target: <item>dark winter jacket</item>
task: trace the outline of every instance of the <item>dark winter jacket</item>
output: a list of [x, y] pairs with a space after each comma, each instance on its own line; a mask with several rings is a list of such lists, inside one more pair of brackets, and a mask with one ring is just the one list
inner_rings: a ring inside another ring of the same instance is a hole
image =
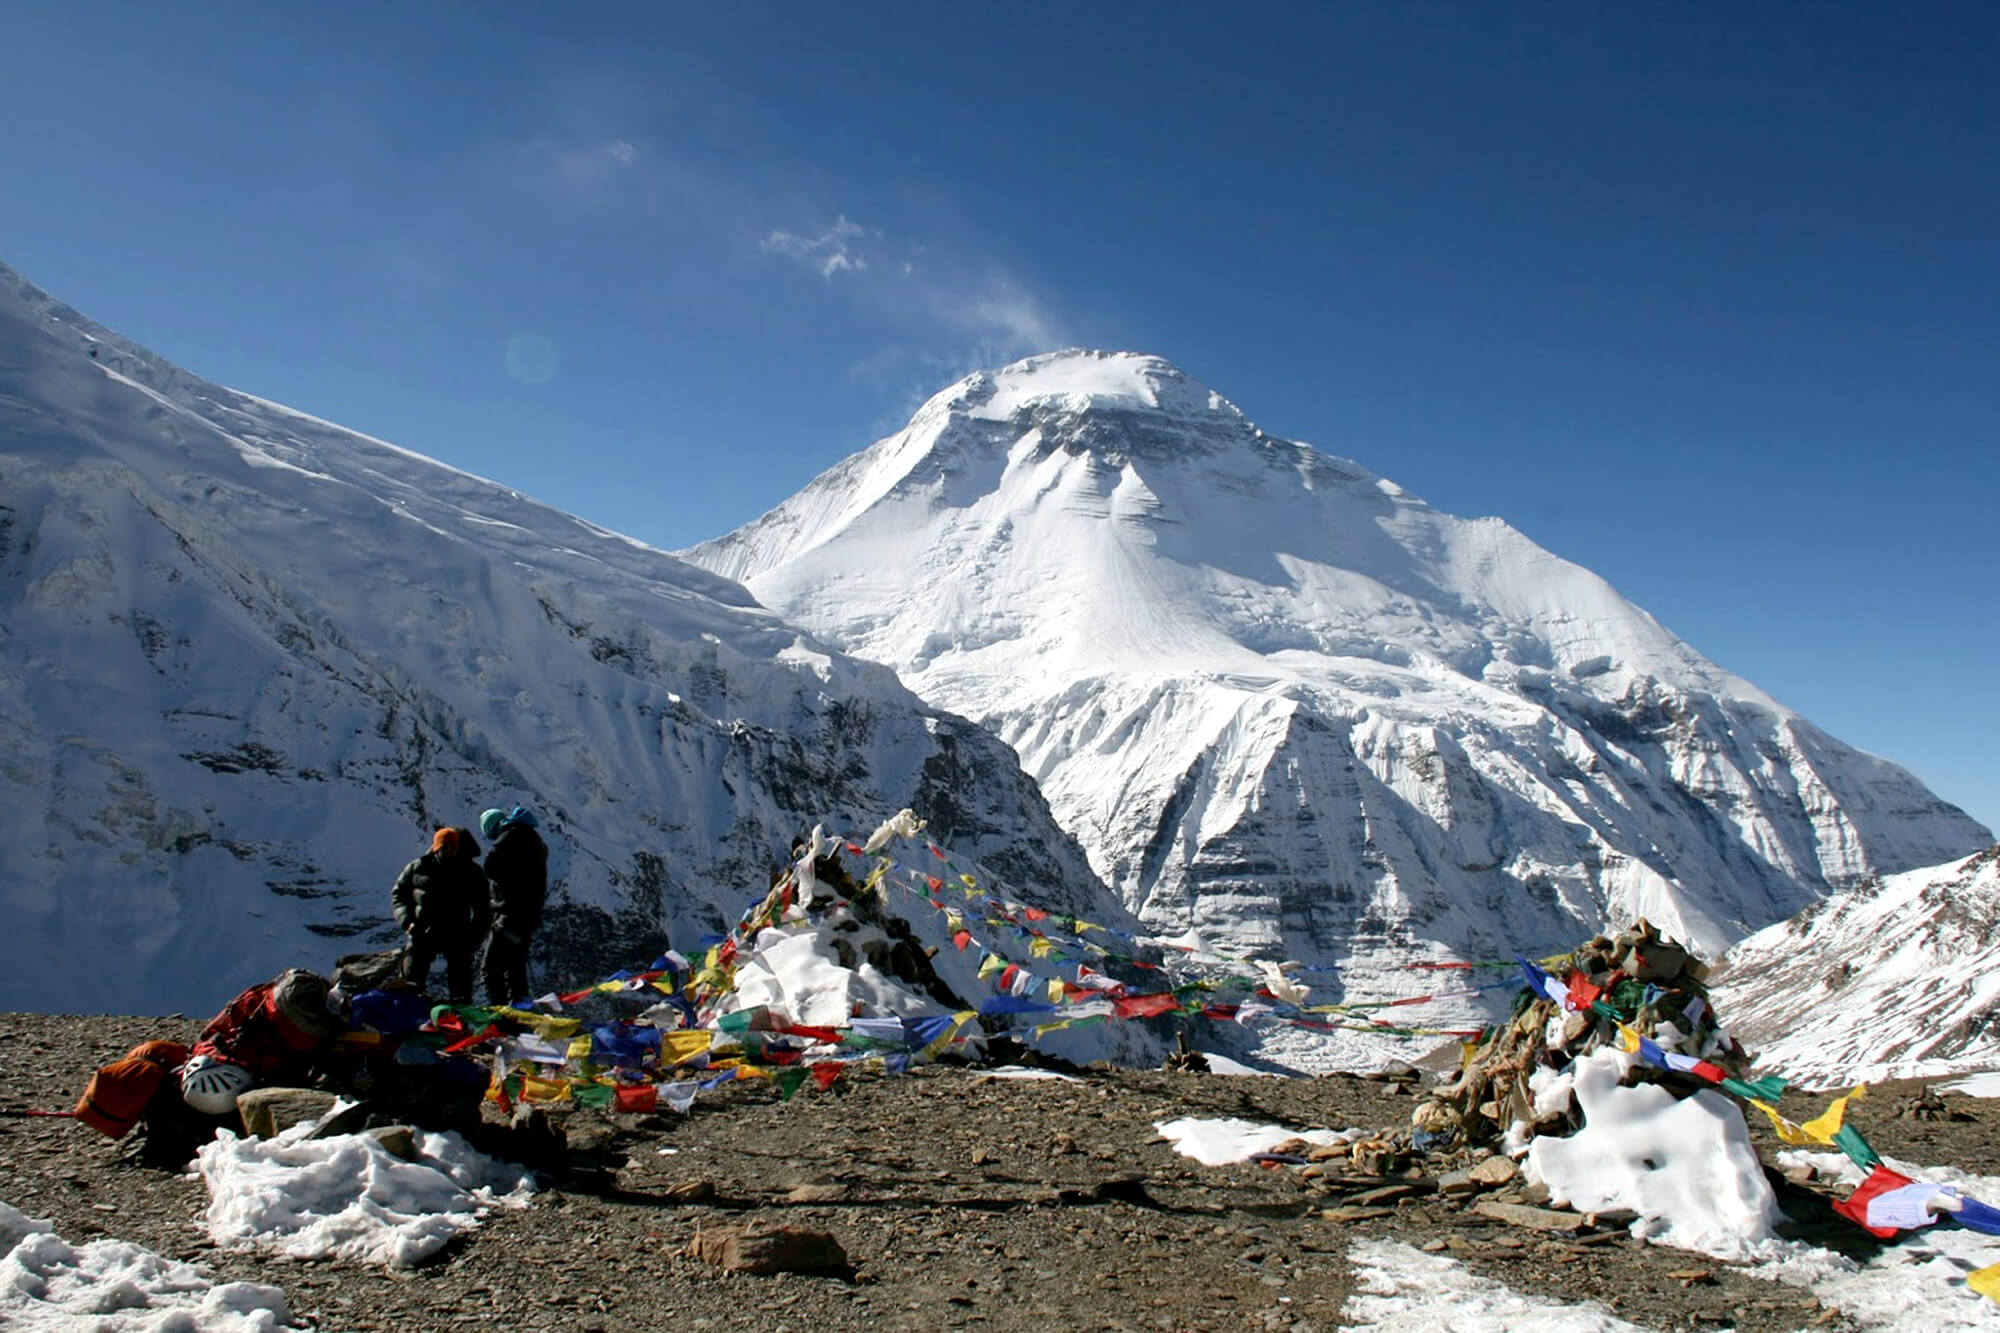
[[476, 949], [485, 939], [488, 927], [488, 888], [485, 872], [474, 858], [443, 856], [436, 852], [428, 852], [402, 869], [391, 894], [396, 922], [407, 934], [415, 928], [443, 950]]
[[524, 822], [503, 824], [485, 859], [485, 872], [491, 884], [491, 927], [495, 936], [506, 936], [517, 942], [528, 940], [540, 923], [547, 891], [547, 846], [533, 828]]

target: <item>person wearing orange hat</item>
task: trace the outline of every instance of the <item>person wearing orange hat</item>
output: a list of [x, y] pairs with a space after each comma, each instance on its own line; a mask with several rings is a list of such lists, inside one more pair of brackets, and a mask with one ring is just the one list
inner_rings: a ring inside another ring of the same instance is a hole
[[404, 867], [391, 893], [395, 919], [407, 938], [401, 967], [404, 979], [423, 989], [435, 960], [441, 955], [445, 959], [449, 997], [454, 1004], [470, 1004], [474, 995], [475, 961], [488, 930], [490, 915], [487, 877], [478, 860], [481, 851], [468, 829], [438, 828], [429, 851]]

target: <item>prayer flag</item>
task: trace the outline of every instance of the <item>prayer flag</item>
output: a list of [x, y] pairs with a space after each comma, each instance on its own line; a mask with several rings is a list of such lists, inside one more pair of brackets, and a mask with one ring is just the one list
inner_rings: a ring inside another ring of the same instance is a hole
[[1749, 1103], [1765, 1113], [1772, 1123], [1775, 1132], [1782, 1142], [1797, 1146], [1811, 1145], [1817, 1141], [1800, 1127], [1787, 1119], [1767, 1102], [1761, 1099], [1751, 1098]]
[[1123, 997], [1112, 1000], [1114, 1011], [1122, 1018], [1148, 1017], [1177, 1011], [1182, 1007], [1179, 997], [1169, 992]]
[[1878, 1238], [1889, 1239], [1895, 1236], [1899, 1228], [1892, 1226], [1878, 1226], [1869, 1221], [1869, 1204], [1876, 1196], [1913, 1184], [1909, 1179], [1877, 1163], [1866, 1178], [1847, 1199], [1833, 1202], [1834, 1210], [1849, 1218]]
[[1907, 1185], [1883, 1191], [1869, 1199], [1866, 1209], [1866, 1220], [1871, 1226], [1890, 1229], [1911, 1230], [1929, 1226], [1939, 1220], [1931, 1206], [1934, 1199], [1949, 1194], [1945, 1187], [1929, 1182], [1914, 1182]]
[[1842, 1130], [1845, 1111], [1850, 1100], [1864, 1097], [1867, 1089], [1865, 1084], [1833, 1100], [1821, 1115], [1803, 1123], [1800, 1127], [1817, 1142], [1829, 1145], [1835, 1144], [1835, 1136]]
[[1994, 1301], [2000, 1302], [2000, 1263], [1970, 1272], [1966, 1278], [1966, 1284], [1969, 1289]]
[[1951, 1219], [1961, 1226], [1987, 1234], [2000, 1235], [2000, 1210], [1986, 1205], [1975, 1199], [1967, 1197], [1957, 1200], [1958, 1206], [1951, 1214]]
[[1554, 1001], [1559, 1005], [1568, 1008], [1568, 993], [1566, 988], [1559, 983], [1540, 967], [1517, 955], [1526, 988], [1538, 996]]
[[623, 1085], [616, 1089], [615, 1109], [621, 1113], [634, 1114], [650, 1113], [656, 1109], [659, 1099], [659, 1090], [655, 1085]]

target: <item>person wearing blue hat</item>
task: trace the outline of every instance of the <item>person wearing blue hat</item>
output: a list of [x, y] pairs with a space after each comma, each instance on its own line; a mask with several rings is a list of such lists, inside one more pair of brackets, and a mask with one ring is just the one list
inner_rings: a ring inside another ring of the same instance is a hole
[[483, 963], [483, 977], [489, 1004], [504, 1005], [530, 996], [526, 967], [531, 941], [543, 913], [547, 889], [547, 847], [537, 831], [537, 821], [529, 809], [516, 804], [510, 811], [487, 809], [480, 817], [480, 829], [490, 842], [484, 868], [490, 884], [491, 928]]

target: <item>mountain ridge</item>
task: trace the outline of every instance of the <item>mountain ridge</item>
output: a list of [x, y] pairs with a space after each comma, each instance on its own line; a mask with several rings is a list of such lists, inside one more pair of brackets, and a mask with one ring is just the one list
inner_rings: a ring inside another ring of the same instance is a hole
[[956, 852], [1010, 879], [1016, 892], [1101, 919], [1123, 919], [1003, 744], [963, 720], [921, 704], [883, 668], [840, 654], [762, 609], [735, 583], [398, 446], [211, 384], [84, 319], [7, 268], [0, 271], [0, 788], [0, 897], [15, 922], [0, 975], [0, 1007], [194, 1011], [285, 966], [392, 942], [387, 888], [436, 823], [468, 823], [480, 807], [522, 800], [541, 808], [552, 841], [553, 914], [540, 969], [549, 984], [589, 978], [731, 922], [806, 829], [822, 819], [864, 829], [903, 805], [921, 808]]

